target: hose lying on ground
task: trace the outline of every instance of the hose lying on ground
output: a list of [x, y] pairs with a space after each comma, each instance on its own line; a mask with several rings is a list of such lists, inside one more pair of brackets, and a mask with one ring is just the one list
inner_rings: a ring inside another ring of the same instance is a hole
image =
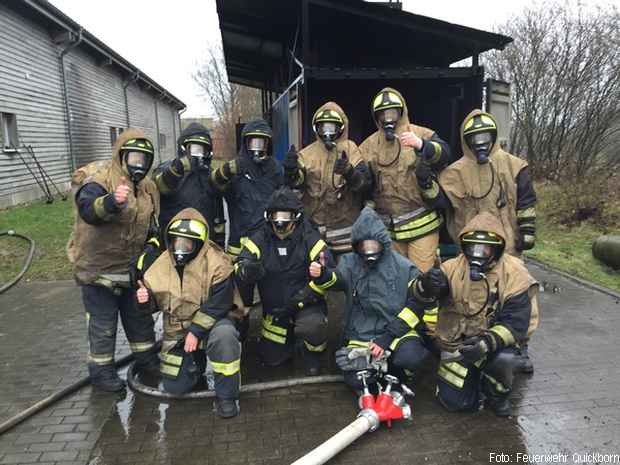
[[12, 230], [9, 230], [4, 232], [0, 232], [0, 237], [7, 235], [13, 237], [17, 237], [25, 240], [29, 242], [29, 251], [23, 266], [20, 272], [16, 276], [13, 280], [0, 287], [0, 294], [5, 292], [19, 282], [28, 269], [33, 259], [34, 254], [35, 250], [35, 242], [30, 238], [26, 236], [19, 234]]
[[[319, 376], [296, 378], [267, 382], [255, 383], [241, 386], [240, 393], [256, 392], [306, 385], [343, 382], [343, 375], [325, 375]], [[172, 394], [144, 384], [139, 381], [135, 375], [134, 364], [127, 371], [127, 383], [132, 390], [147, 395], [165, 399], [174, 399], [178, 400], [187, 399], [198, 399], [215, 397], [215, 392], [212, 390], [205, 390], [195, 391], [185, 394]]]

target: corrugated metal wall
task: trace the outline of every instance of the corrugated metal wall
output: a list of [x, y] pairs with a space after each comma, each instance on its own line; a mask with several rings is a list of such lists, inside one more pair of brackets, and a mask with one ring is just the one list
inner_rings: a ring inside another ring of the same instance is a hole
[[[59, 57], [61, 47], [54, 45], [47, 30], [33, 21], [23, 17], [0, 1], [0, 112], [16, 113], [20, 145], [31, 145], [44, 168], [61, 187], [68, 188], [71, 166]], [[65, 64], [74, 148], [77, 165], [81, 166], [93, 160], [109, 158], [111, 151], [110, 127], [125, 128], [127, 116], [123, 88], [123, 77], [116, 67], [98, 63], [99, 57], [92, 56], [84, 46], [78, 46], [65, 56]], [[178, 134], [178, 115], [172, 105], [161, 101], [157, 95], [142, 88], [138, 82], [132, 82], [127, 88], [127, 100], [131, 126], [142, 128], [151, 137], [156, 149], [156, 163], [174, 156], [174, 140]], [[0, 151], [0, 208], [39, 198], [43, 193], [17, 155]], [[159, 132], [165, 135], [166, 145], [159, 150], [158, 121]], [[36, 168], [25, 150], [22, 155]]]

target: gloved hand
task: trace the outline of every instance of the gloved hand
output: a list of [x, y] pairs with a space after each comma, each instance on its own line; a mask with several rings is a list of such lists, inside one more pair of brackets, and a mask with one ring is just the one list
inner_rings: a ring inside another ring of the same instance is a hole
[[238, 158], [236, 158], [225, 163], [222, 167], [222, 171], [225, 177], [229, 179], [233, 176], [240, 174], [244, 171], [245, 166], [242, 160]]
[[368, 363], [366, 356], [360, 356], [350, 359], [349, 355], [353, 348], [343, 347], [335, 352], [335, 358], [337, 366], [343, 371], [360, 371], [370, 369], [372, 368]]
[[519, 252], [532, 249], [535, 245], [535, 236], [528, 230], [527, 232], [523, 231], [519, 231], [516, 238], [515, 243], [515, 249]]
[[287, 305], [287, 307], [292, 314], [299, 310], [303, 309], [304, 307], [312, 305], [320, 302], [324, 299], [308, 285], [306, 285], [295, 293]]
[[447, 277], [443, 271], [439, 268], [434, 267], [418, 276], [416, 283], [418, 293], [425, 298], [437, 298], [447, 294], [449, 290], [449, 285]]
[[294, 177], [297, 173], [299, 166], [299, 157], [295, 147], [295, 145], [291, 145], [289, 150], [286, 154], [283, 160], [282, 165], [284, 169], [285, 176], [290, 177]]
[[171, 166], [174, 170], [180, 177], [184, 176], [185, 172], [191, 171], [191, 165], [192, 167], [191, 161], [189, 156], [184, 152], [183, 154], [176, 158], [172, 161]]
[[242, 281], [252, 283], [258, 281], [263, 277], [265, 273], [265, 269], [262, 261], [254, 259], [242, 259], [239, 263], [238, 271], [239, 277]]
[[350, 173], [353, 168], [349, 161], [347, 156], [346, 151], [343, 150], [340, 157], [335, 160], [334, 167], [334, 173], [340, 175], [344, 176]]
[[466, 339], [459, 345], [458, 349], [462, 356], [465, 362], [472, 364], [480, 360], [490, 352], [491, 345], [485, 336], [474, 336]]
[[432, 179], [433, 173], [430, 164], [423, 160], [419, 159], [416, 164], [415, 169], [415, 173], [418, 185], [423, 189], [429, 189], [432, 185]]

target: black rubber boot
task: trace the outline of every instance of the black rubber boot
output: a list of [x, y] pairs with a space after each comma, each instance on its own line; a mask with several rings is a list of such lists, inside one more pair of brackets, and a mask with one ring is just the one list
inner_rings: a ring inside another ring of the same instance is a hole
[[146, 374], [151, 376], [159, 374], [160, 370], [160, 360], [158, 356], [157, 352], [148, 352], [144, 353], [135, 353], [135, 369], [138, 374], [142, 375]]
[[486, 399], [486, 406], [492, 410], [499, 417], [507, 417], [512, 415], [512, 407], [509, 400], [507, 396], [505, 397], [497, 397], [493, 396]]
[[219, 417], [224, 418], [233, 418], [239, 414], [239, 408], [237, 400], [226, 399], [222, 399], [216, 398], [215, 402], [216, 412]]
[[520, 363], [519, 368], [522, 373], [528, 374], [532, 374], [534, 371], [534, 367], [529, 355], [528, 349], [528, 345], [524, 344], [520, 350]]
[[98, 389], [108, 392], [117, 392], [123, 390], [125, 387], [125, 382], [119, 378], [118, 374], [114, 365], [104, 365], [104, 366], [89, 364], [89, 369], [91, 384]]
[[303, 350], [302, 355], [303, 360], [304, 372], [306, 376], [319, 376], [321, 368], [320, 357], [321, 353], [317, 352], [311, 352], [307, 350]]

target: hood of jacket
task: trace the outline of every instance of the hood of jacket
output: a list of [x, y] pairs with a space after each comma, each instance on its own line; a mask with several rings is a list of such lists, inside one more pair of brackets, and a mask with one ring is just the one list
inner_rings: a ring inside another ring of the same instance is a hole
[[[112, 154], [112, 170], [121, 175], [127, 177], [129, 176], [127, 169], [123, 164], [121, 159], [120, 152], [121, 147], [128, 141], [132, 139], [146, 139], [152, 144], [151, 139], [147, 136], [145, 132], [140, 129], [134, 128], [126, 128], [118, 137], [113, 147]], [[148, 171], [153, 167], [154, 156]]]
[[459, 233], [459, 241], [464, 234], [475, 231], [481, 231], [490, 232], [502, 238], [504, 242], [504, 247], [502, 250], [502, 254], [506, 247], [506, 233], [499, 218], [488, 212], [484, 211], [473, 217]]
[[[390, 87], [386, 87], [376, 94], [377, 95], [384, 92], [390, 92], [394, 93], [399, 96], [403, 103], [403, 108], [401, 116], [396, 125], [396, 133], [399, 134], [408, 130], [410, 122], [409, 117], [408, 111], [408, 107], [406, 101], [401, 93], [397, 90]], [[383, 127], [379, 123], [375, 117], [372, 106], [372, 101], [371, 103], [371, 113], [377, 127], [380, 132], [383, 133]]]
[[168, 223], [165, 230], [166, 231], [165, 240], [165, 244], [168, 249], [168, 235], [167, 233], [169, 228], [175, 221], [180, 220], [194, 220], [198, 221], [202, 223], [206, 226], [207, 230], [207, 239], [202, 246], [201, 253], [209, 247], [210, 239], [209, 241], [210, 232], [208, 223], [202, 214], [197, 210], [193, 208], [185, 208], [177, 213]]
[[377, 213], [369, 207], [364, 207], [359, 216], [352, 227], [351, 239], [353, 244], [355, 244], [360, 241], [373, 239], [379, 241], [383, 246], [385, 251], [388, 251], [391, 247], [391, 239], [386, 227]]
[[177, 157], [181, 157], [184, 153], [181, 148], [182, 146], [182, 141], [191, 136], [206, 136], [211, 141], [211, 136], [209, 130], [203, 125], [199, 123], [193, 122], [186, 128], [182, 131], [180, 135], [177, 139]]
[[[342, 134], [334, 141], [337, 142], [348, 140], [349, 130], [349, 120], [346, 114], [342, 108], [336, 102], [330, 101], [322, 105], [314, 114], [312, 120], [314, 120], [314, 117], [319, 113], [325, 110], [330, 110], [334, 111], [339, 114], [343, 121]], [[315, 132], [315, 137], [317, 141], [321, 141], [318, 135]]]
[[[466, 142], [464, 136], [464, 129], [468, 121], [476, 116], [481, 115], [488, 117], [494, 121], [497, 128], [497, 123], [495, 118], [489, 113], [484, 112], [479, 109], [474, 109], [466, 116], [462, 123], [460, 128], [461, 144], [464, 156], [468, 158], [477, 162], [477, 158], [473, 152], [469, 147]], [[489, 157], [491, 157], [499, 148], [497, 137], [489, 152]]]

